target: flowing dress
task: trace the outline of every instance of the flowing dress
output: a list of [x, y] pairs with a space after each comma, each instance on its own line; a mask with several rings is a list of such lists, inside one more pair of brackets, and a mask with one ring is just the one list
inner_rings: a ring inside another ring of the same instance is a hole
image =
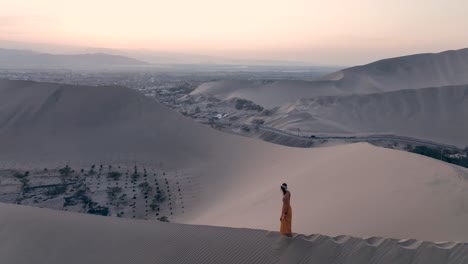
[[[282, 213], [283, 217], [281, 221], [280, 232], [283, 235], [289, 235], [289, 237], [292, 233], [292, 207], [286, 203], [286, 199], [287, 199], [284, 194], [283, 199], [283, 206]], [[286, 217], [284, 217], [284, 213], [287, 212]]]

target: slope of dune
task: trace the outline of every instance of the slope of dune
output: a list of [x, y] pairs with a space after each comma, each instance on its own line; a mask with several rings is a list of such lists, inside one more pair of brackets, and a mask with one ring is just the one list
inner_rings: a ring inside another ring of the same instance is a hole
[[293, 101], [299, 98], [326, 95], [338, 95], [344, 92], [332, 86], [327, 81], [321, 82], [314, 82], [312, 86], [310, 81], [288, 80], [282, 80], [269, 82], [226, 80], [222, 81], [215, 81], [202, 84], [190, 94], [195, 95], [213, 96], [222, 100], [228, 100], [234, 98], [240, 98], [247, 99], [268, 108], [277, 106], [289, 101]]
[[139, 162], [147, 165], [169, 167], [189, 173], [197, 184], [189, 195], [194, 199], [190, 212], [175, 218], [178, 222], [267, 229], [274, 230], [278, 229], [281, 206], [280, 183], [289, 182], [293, 193], [294, 231], [302, 233], [344, 234], [362, 236], [408, 237], [429, 240], [455, 240], [468, 241], [466, 225], [468, 214], [466, 203], [468, 199], [468, 186], [466, 170], [418, 155], [359, 144], [313, 149], [288, 148], [252, 139], [223, 133], [194, 122], [129, 89], [118, 87], [92, 87], [3, 80], [0, 84], [0, 148], [1, 168], [11, 160], [16, 167], [32, 165], [44, 169], [43, 164], [59, 160], [70, 163], [79, 162], [89, 165], [104, 162]]
[[429, 140], [463, 147], [468, 145], [468, 122], [463, 122], [468, 119], [468, 85], [444, 87], [403, 90], [391, 92], [362, 95], [318, 97], [310, 99], [304, 99], [284, 105], [276, 111], [274, 115], [265, 119], [268, 126], [290, 131], [300, 130], [302, 134], [343, 134], [350, 135], [362, 133], [376, 134], [380, 133], [400, 135]]
[[404, 89], [410, 89], [467, 84], [468, 82], [468, 48], [465, 49], [453, 50], [432, 54], [418, 54], [381, 60], [366, 65], [354, 67], [342, 70], [325, 77], [321, 80], [330, 80], [335, 81], [338, 87], [360, 93], [362, 91], [378, 92], [387, 91], [392, 91]]
[[224, 137], [156, 103], [135, 91], [122, 87], [102, 86], [98, 87], [78, 86], [22, 81], [0, 80], [0, 143], [3, 153], [24, 157], [47, 156], [60, 156], [60, 153], [67, 153], [68, 158], [83, 158], [90, 161], [95, 157], [103, 157], [118, 153], [129, 156], [136, 155], [134, 159], [147, 159], [150, 153], [152, 159], [177, 165], [197, 160], [197, 157], [210, 157], [213, 153], [212, 143]]
[[62, 263], [138, 263], [269, 263], [370, 263], [413, 264], [420, 263], [431, 264], [448, 263], [459, 264], [468, 262], [468, 245], [461, 243], [444, 242], [435, 243], [413, 240], [400, 240], [375, 237], [363, 239], [346, 236], [330, 237], [319, 235], [304, 236], [300, 235], [290, 238], [280, 237], [278, 233], [256, 230], [170, 224], [82, 215], [20, 206], [0, 204], [0, 263], [45, 263], [49, 264]]
[[206, 206], [201, 206], [202, 210], [184, 222], [224, 226], [258, 228], [272, 230], [279, 228], [281, 197], [279, 183], [283, 181], [287, 182], [292, 194], [293, 228], [298, 233], [312, 233], [317, 232], [329, 235], [378, 236], [404, 238], [414, 238], [435, 241], [445, 240], [466, 241], [468, 234], [466, 223], [468, 219], [467, 201], [468, 195], [468, 170], [415, 154], [376, 147], [362, 143], [332, 147], [308, 149], [298, 156], [296, 152], [287, 152], [281, 157], [272, 158], [271, 164], [260, 163], [249, 171], [240, 170], [236, 180], [230, 190], [224, 190], [224, 194], [216, 197], [216, 202]]
[[220, 81], [203, 84], [193, 91], [192, 95], [202, 94], [215, 96], [221, 99], [229, 99], [233, 97], [237, 97], [250, 100], [266, 107], [280, 106], [286, 103], [300, 99], [318, 96], [324, 96], [354, 94], [362, 94], [410, 89], [468, 84], [468, 49], [462, 49], [432, 54], [420, 54], [377, 61], [366, 65], [348, 68], [325, 76], [315, 81], [278, 81], [264, 84], [252, 81], [235, 82], [231, 81]]

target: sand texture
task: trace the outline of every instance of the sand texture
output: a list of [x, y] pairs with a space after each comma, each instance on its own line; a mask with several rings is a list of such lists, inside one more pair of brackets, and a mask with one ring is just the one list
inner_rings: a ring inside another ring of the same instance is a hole
[[274, 81], [267, 83], [259, 83], [255, 81], [232, 81], [228, 80], [205, 83], [192, 92], [192, 95], [214, 96], [224, 100], [236, 97], [247, 99], [268, 108], [279, 106], [295, 100], [320, 96], [378, 93], [407, 89], [460, 85], [468, 84], [468, 49], [462, 49], [432, 54], [420, 54], [381, 60], [365, 65], [348, 68], [328, 75], [314, 81], [293, 80], [289, 81]]
[[[400, 151], [380, 148], [361, 143], [310, 149], [291, 148], [221, 132], [199, 124], [129, 89], [120, 87], [95, 87], [1, 80], [0, 85], [0, 172], [29, 170], [29, 185], [49, 185], [51, 180], [70, 184], [66, 195], [76, 195], [80, 186], [87, 185], [82, 190], [99, 206], [106, 206], [102, 188], [120, 186], [130, 196], [138, 192], [136, 207], [126, 209], [123, 218], [140, 218], [149, 220], [126, 219], [62, 212], [59, 202], [63, 197], [36, 203], [21, 187], [19, 179], [8, 175], [0, 179], [0, 191], [13, 193], [12, 203], [23, 197], [20, 203], [53, 208], [59, 210], [0, 204], [0, 263], [298, 263], [467, 263], [468, 253], [464, 242], [468, 242], [468, 170], [423, 156]], [[145, 213], [145, 193], [138, 189], [144, 179], [154, 189], [161, 186], [174, 192], [174, 197], [184, 197], [184, 204], [162, 204], [162, 212], [174, 213], [171, 223], [161, 223]], [[278, 235], [281, 200], [280, 184], [287, 181], [292, 194], [291, 202], [294, 209], [293, 233], [322, 235], [298, 235], [292, 239], [282, 238]], [[122, 182], [108, 179], [107, 172], [111, 167], [122, 173]], [[57, 175], [58, 169], [66, 164], [76, 169], [70, 176]], [[101, 178], [88, 172], [95, 164], [104, 164]], [[142, 176], [132, 183], [130, 174], [135, 165]]]
[[346, 236], [330, 237], [319, 235], [297, 235], [293, 239], [281, 237], [277, 233], [260, 230], [226, 228], [158, 223], [138, 220], [129, 220], [55, 211], [30, 207], [0, 204], [0, 262], [20, 264], [38, 263], [51, 264], [68, 263], [72, 264], [93, 263], [270, 263], [364, 263], [409, 264], [415, 263], [438, 264], [443, 263], [460, 264], [468, 262], [468, 245], [461, 243], [442, 242], [435, 243], [412, 240], [399, 240], [374, 237], [362, 239]]
[[275, 111], [271, 116], [263, 117], [266, 126], [297, 133], [298, 129], [302, 135], [326, 134], [347, 135], [372, 134], [389, 134], [405, 136], [458, 146], [463, 148], [468, 145], [468, 116], [468, 85], [402, 90], [397, 91], [362, 95], [316, 97], [309, 99], [303, 99], [284, 105]]

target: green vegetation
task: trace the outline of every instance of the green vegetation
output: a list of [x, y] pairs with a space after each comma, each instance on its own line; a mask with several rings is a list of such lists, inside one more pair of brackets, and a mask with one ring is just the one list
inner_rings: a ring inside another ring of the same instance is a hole
[[21, 180], [21, 179], [25, 178], [29, 176], [29, 172], [28, 171], [24, 172], [26, 173], [14, 172], [13, 177], [14, 177]]
[[128, 203], [127, 196], [128, 195], [124, 193], [122, 194], [121, 194], [115, 202], [116, 207], [119, 208], [123, 205], [127, 205]]
[[160, 190], [157, 190], [156, 194], [153, 199], [150, 205], [149, 206], [153, 212], [154, 211], [158, 210], [159, 212], [160, 204], [161, 203], [163, 203], [167, 199], [165, 195], [164, 191]]
[[63, 184], [59, 185], [57, 185], [50, 188], [48, 190], [46, 194], [49, 196], [57, 196], [65, 193], [67, 189], [67, 185]]
[[266, 122], [262, 119], [253, 119], [252, 122], [252, 124], [257, 125], [262, 125]]
[[27, 178], [21, 178], [20, 181], [22, 183], [21, 190], [22, 188], [22, 192], [27, 192], [29, 189], [29, 179]]
[[119, 180], [121, 176], [121, 173], [114, 171], [108, 173], [108, 177], [114, 180]]
[[136, 170], [131, 176], [132, 182], [135, 182], [139, 177], [140, 176]]
[[155, 210], [159, 209], [159, 205], [154, 202], [156, 201], [153, 201], [149, 206], [152, 211], [157, 211]]
[[409, 151], [415, 153], [426, 156], [441, 160], [446, 162], [454, 164], [468, 168], [468, 152], [462, 153], [457, 152], [449, 150], [446, 150], [438, 148], [433, 148], [425, 146], [417, 146], [409, 150]]
[[74, 194], [72, 196], [64, 197], [64, 207], [67, 206], [76, 205], [82, 203], [84, 209], [88, 208], [87, 213], [91, 214], [100, 215], [106, 216], [109, 215], [109, 211], [108, 207], [104, 207], [99, 205], [95, 202], [86, 194], [88, 188], [81, 186], [81, 188]]
[[71, 174], [72, 173], [72, 169], [67, 165], [63, 168], [59, 169], [59, 173], [63, 176], [67, 176]]
[[139, 184], [138, 187], [141, 188], [141, 192], [144, 193], [148, 193], [152, 191], [152, 187], [150, 186], [148, 182], [143, 182]]
[[154, 202], [155, 201], [159, 203], [163, 203], [162, 202], [166, 201], [167, 198], [166, 197], [164, 191], [160, 190], [157, 190], [157, 192], [154, 198]]
[[81, 188], [77, 190], [76, 193], [71, 196], [65, 197], [64, 198], [64, 206], [67, 206], [76, 205], [80, 203], [83, 203], [83, 207], [85, 208], [88, 207], [92, 207], [94, 203], [91, 198], [86, 195], [86, 188]]
[[162, 216], [156, 219], [160, 221], [163, 222], [170, 222], [167, 216]]
[[86, 212], [89, 214], [100, 215], [104, 216], [108, 216], [109, 214], [109, 209], [108, 207], [98, 206], [100, 205], [96, 205], [92, 207]]
[[251, 101], [244, 99], [236, 99], [235, 106], [236, 109], [239, 110], [251, 110], [260, 112], [263, 111], [264, 108], [261, 106]]
[[109, 199], [112, 200], [116, 199], [118, 194], [120, 194], [122, 192], [122, 188], [118, 187], [108, 187], [107, 190], [107, 194]]
[[261, 114], [264, 116], [271, 116], [273, 114], [273, 110], [269, 109], [265, 109]]

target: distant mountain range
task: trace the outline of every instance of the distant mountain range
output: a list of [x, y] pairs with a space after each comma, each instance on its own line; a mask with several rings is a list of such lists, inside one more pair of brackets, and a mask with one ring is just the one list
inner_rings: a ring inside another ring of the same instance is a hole
[[74, 54], [59, 54], [41, 53], [28, 50], [0, 49], [0, 67], [12, 69], [17, 68], [42, 68], [47, 69], [54, 68], [92, 68], [115, 67], [124, 66], [128, 67], [135, 66], [144, 66], [150, 64], [139, 60], [119, 55], [112, 55], [104, 53]]
[[0, 39], [0, 49], [18, 50], [25, 51], [34, 51], [35, 53], [48, 54], [103, 54], [121, 56], [131, 58], [153, 64], [157, 64], [166, 65], [171, 64], [178, 65], [191, 64], [220, 65], [243, 65], [297, 67], [312, 67], [322, 69], [332, 69], [325, 72], [330, 72], [344, 67], [316, 65], [299, 61], [270, 60], [264, 59], [248, 59], [214, 56], [199, 54], [161, 51], [146, 49], [122, 49], [102, 48], [74, 46], [55, 44], [50, 44], [32, 43], [4, 40]]

